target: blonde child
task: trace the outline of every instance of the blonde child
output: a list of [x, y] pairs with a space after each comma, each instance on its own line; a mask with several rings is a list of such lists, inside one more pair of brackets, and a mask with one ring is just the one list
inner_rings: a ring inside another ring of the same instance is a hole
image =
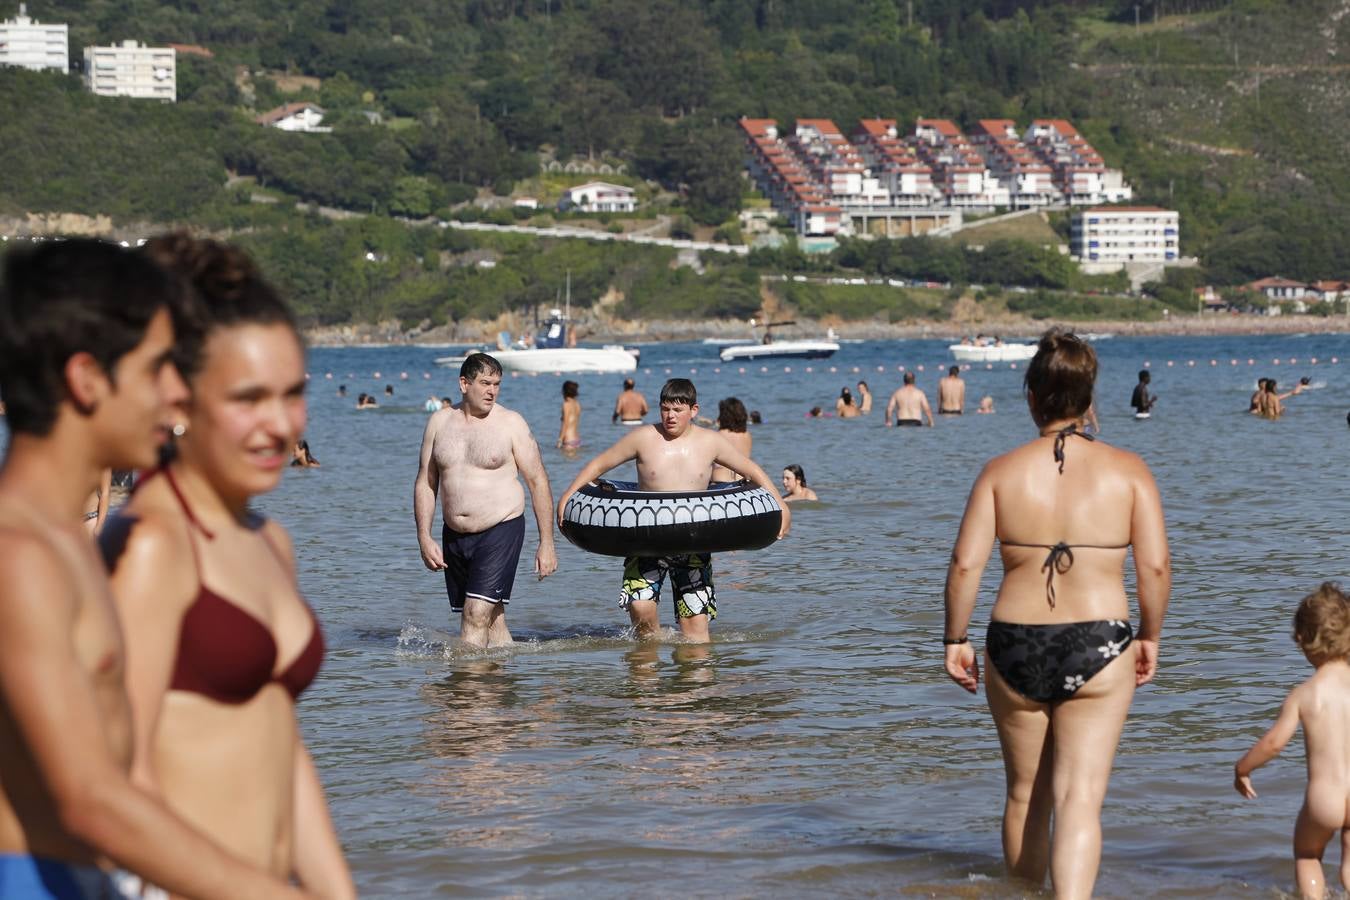
[[1326, 845], [1336, 831], [1341, 831], [1342, 849], [1341, 884], [1350, 890], [1350, 837], [1344, 829], [1350, 822], [1350, 598], [1336, 585], [1327, 582], [1303, 599], [1294, 617], [1294, 639], [1317, 671], [1289, 694], [1273, 727], [1235, 764], [1235, 789], [1249, 800], [1257, 796], [1251, 782], [1251, 773], [1278, 755], [1301, 723], [1306, 745], [1308, 785], [1294, 831], [1295, 875], [1303, 898], [1323, 898], [1326, 889], [1321, 859]]

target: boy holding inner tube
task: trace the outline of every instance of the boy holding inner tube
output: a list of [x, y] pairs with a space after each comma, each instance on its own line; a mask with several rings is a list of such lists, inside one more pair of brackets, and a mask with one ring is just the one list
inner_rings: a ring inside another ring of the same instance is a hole
[[[635, 427], [612, 446], [591, 460], [562, 493], [556, 509], [560, 526], [567, 501], [577, 489], [630, 460], [636, 460], [639, 489], [650, 491], [706, 491], [714, 464], [724, 466], [772, 493], [782, 508], [780, 539], [788, 534], [791, 514], [770, 477], [756, 464], [715, 431], [693, 425], [698, 409], [696, 387], [686, 378], [668, 379], [660, 393], [660, 422], [650, 426]], [[654, 637], [659, 625], [659, 603], [661, 588], [668, 575], [673, 583], [675, 610], [682, 635], [698, 643], [710, 640], [709, 625], [716, 613], [710, 553], [668, 557], [626, 556], [620, 605], [627, 610], [640, 638]]]

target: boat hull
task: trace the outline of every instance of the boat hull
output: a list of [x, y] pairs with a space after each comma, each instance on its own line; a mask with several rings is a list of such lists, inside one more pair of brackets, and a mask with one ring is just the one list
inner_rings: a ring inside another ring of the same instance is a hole
[[638, 361], [632, 354], [621, 348], [556, 348], [500, 351], [491, 354], [502, 366], [504, 370], [536, 373], [555, 372], [575, 373], [582, 372], [631, 372], [637, 369]]
[[831, 357], [839, 348], [839, 343], [832, 341], [782, 341], [766, 344], [727, 347], [720, 351], [720, 357], [724, 362], [745, 361], [752, 361], [764, 359], [821, 359]]
[[983, 362], [1004, 362], [1029, 360], [1035, 355], [1037, 344], [1007, 344], [996, 346], [978, 346], [957, 344], [949, 346], [949, 350], [957, 361], [974, 363]]

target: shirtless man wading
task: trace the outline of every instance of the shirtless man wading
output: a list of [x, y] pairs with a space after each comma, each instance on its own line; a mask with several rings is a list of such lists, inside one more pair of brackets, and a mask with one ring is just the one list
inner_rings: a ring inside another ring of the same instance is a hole
[[649, 410], [647, 401], [641, 393], [635, 390], [635, 384], [633, 379], [625, 379], [622, 392], [616, 399], [615, 407], [612, 417], [612, 423], [621, 423], [630, 426], [641, 425], [643, 419]]
[[929, 428], [935, 424], [932, 412], [925, 394], [915, 383], [915, 376], [913, 372], [906, 372], [903, 377], [903, 386], [895, 391], [888, 402], [886, 413], [886, 426], [919, 426], [923, 424], [921, 415], [927, 417]]
[[[782, 506], [781, 539], [789, 532], [790, 512], [773, 482], [762, 469], [717, 432], [693, 425], [698, 409], [696, 390], [689, 380], [675, 377], [662, 386], [659, 424], [635, 428], [585, 466], [561, 496], [556, 509], [560, 524], [567, 501], [576, 490], [616, 467], [636, 458], [640, 489], [648, 491], [707, 490], [714, 465], [722, 465], [770, 491]], [[659, 627], [659, 594], [668, 575], [673, 583], [676, 615], [683, 635], [693, 641], [708, 642], [710, 620], [716, 616], [715, 594], [712, 580], [711, 553], [669, 557], [628, 556], [625, 561], [620, 607], [627, 609], [640, 638], [652, 637]]]
[[949, 368], [948, 375], [939, 380], [939, 415], [959, 415], [963, 413], [965, 394], [965, 381], [959, 377], [959, 366], [953, 365]]
[[[474, 352], [462, 364], [460, 376], [461, 402], [432, 414], [425, 429], [414, 493], [414, 512], [422, 560], [429, 570], [444, 572], [452, 612], [461, 612], [461, 639], [481, 648], [512, 643], [504, 618], [505, 605], [509, 602], [525, 532], [524, 493], [517, 476], [525, 478], [540, 535], [534, 570], [541, 580], [557, 569], [553, 537], [551, 491], [537, 445], [523, 417], [496, 403], [502, 379], [501, 365], [491, 356]], [[436, 497], [440, 493], [444, 526], [440, 544], [431, 535]]]

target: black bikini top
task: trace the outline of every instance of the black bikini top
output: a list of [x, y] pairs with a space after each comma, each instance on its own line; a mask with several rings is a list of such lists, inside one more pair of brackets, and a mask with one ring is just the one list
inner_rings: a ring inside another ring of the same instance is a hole
[[[1052, 544], [1026, 543], [1015, 542], [1000, 538], [1000, 543], [1005, 546], [1046, 548], [1049, 552], [1041, 568], [1047, 575], [1046, 585], [1048, 602], [1051, 608], [1055, 608], [1056, 596], [1053, 582], [1056, 572], [1063, 574], [1071, 568], [1074, 560], [1073, 549], [1127, 549], [1129, 544], [1120, 545], [1070, 544], [1063, 542]], [[1059, 466], [1059, 473], [1062, 475], [1065, 461], [1064, 446], [1067, 437], [1077, 436], [1090, 441], [1096, 440], [1094, 435], [1078, 430], [1076, 423], [1069, 425], [1055, 433], [1053, 449], [1054, 458]]]

